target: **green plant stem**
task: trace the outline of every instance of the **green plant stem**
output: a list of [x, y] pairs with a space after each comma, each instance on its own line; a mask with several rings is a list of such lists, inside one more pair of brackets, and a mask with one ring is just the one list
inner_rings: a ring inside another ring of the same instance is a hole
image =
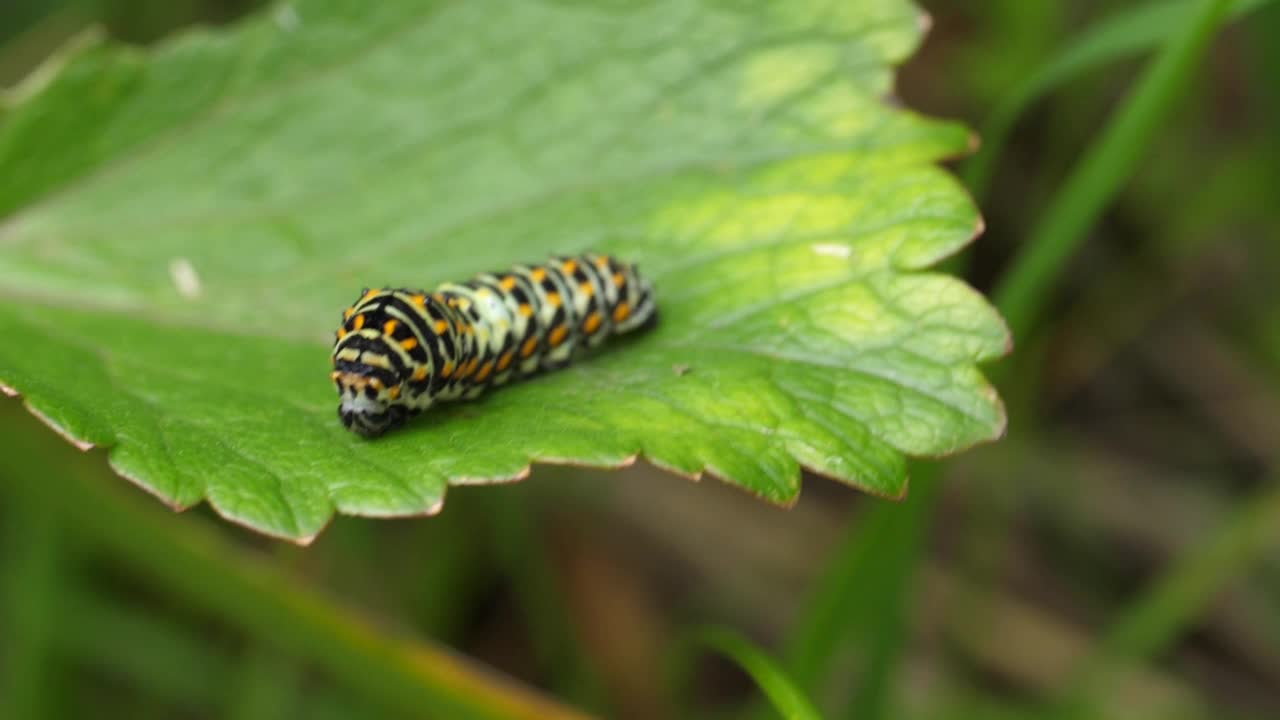
[[540, 669], [545, 672], [557, 694], [594, 709], [601, 709], [605, 703], [602, 686], [587, 662], [558, 579], [559, 573], [548, 555], [546, 542], [539, 531], [537, 509], [524, 485], [499, 488], [489, 495], [489, 521], [493, 530], [493, 553], [498, 559], [511, 583], [526, 624], [530, 628], [533, 651]]
[[876, 574], [883, 585], [870, 604], [864, 646], [867, 656], [862, 679], [843, 715], [851, 720], [893, 717], [891, 706], [894, 681], [907, 640], [915, 580], [925, 555], [926, 541], [939, 494], [940, 479], [937, 465], [917, 463], [913, 465], [912, 497], [891, 526], [887, 541], [888, 553], [882, 547], [876, 555]]
[[[133, 570], [190, 603], [327, 670], [334, 679], [390, 711], [410, 716], [473, 718], [580, 718], [585, 716], [474, 665], [444, 649], [391, 636], [325, 598], [284, 580], [266, 560], [241, 551], [195, 518], [170, 516], [147, 500], [134, 497], [103, 467], [99, 456], [70, 457], [65, 464], [65, 478], [56, 483], [35, 480], [39, 470], [30, 466], [24, 474], [5, 468], [5, 485], [21, 494], [44, 502], [62, 516], [64, 523], [94, 547], [110, 554]], [[4, 449], [10, 457], [45, 458], [66, 455], [62, 442], [33, 422], [10, 420]]]
[[1084, 240], [1087, 231], [1134, 171], [1168, 112], [1193, 75], [1210, 42], [1226, 16], [1229, 0], [1203, 0], [1193, 19], [1167, 43], [1102, 134], [1085, 155], [1051, 203], [1042, 220], [997, 288], [994, 297], [1016, 338], [1026, 338], [1066, 264]]
[[281, 656], [272, 646], [260, 646], [250, 649], [238, 665], [238, 670], [228, 706], [223, 716], [231, 720], [268, 720], [297, 716], [300, 683], [299, 670], [289, 659]]
[[59, 606], [60, 616], [53, 639], [58, 656], [109, 680], [113, 685], [137, 692], [184, 713], [211, 717], [219, 714], [224, 706], [224, 688], [228, 687], [234, 674], [233, 660], [219, 648], [211, 645], [195, 630], [150, 609], [139, 609], [129, 603], [112, 600], [77, 583], [70, 583]]
[[0, 627], [4, 640], [0, 645], [3, 673], [0, 677], [0, 718], [36, 718], [57, 716], [53, 706], [53, 636], [62, 590], [62, 537], [55, 518], [42, 506], [36, 503], [18, 502], [6, 508], [5, 554], [0, 599], [3, 604]]
[[802, 688], [814, 695], [826, 684], [840, 650], [856, 639], [863, 660], [854, 692], [843, 715], [864, 720], [886, 716], [893, 679], [907, 627], [912, 583], [923, 556], [924, 541], [936, 503], [940, 472], [937, 463], [915, 463], [912, 467], [911, 492], [904, 503], [878, 503], [850, 525], [848, 534], [837, 550], [788, 644], [788, 662]]
[[885, 545], [899, 507], [889, 503], [878, 503], [848, 523], [845, 535], [820, 579], [788, 642], [786, 655], [791, 669], [800, 685], [811, 693], [819, 690], [847, 633], [852, 632], [854, 624], [869, 615], [866, 606], [873, 594], [860, 592], [874, 580], [870, 575], [876, 552]]
[[1229, 581], [1242, 575], [1275, 545], [1280, 524], [1280, 476], [1273, 475], [1268, 481], [1268, 487], [1242, 504], [1238, 510], [1209, 540], [1184, 555], [1109, 628], [1093, 653], [1084, 661], [1059, 706], [1058, 716], [1062, 720], [1095, 716], [1095, 704], [1110, 695], [1110, 683], [1124, 666], [1152, 656], [1165, 650]]
[[[697, 651], [701, 649], [714, 651], [732, 660], [751, 676], [758, 688], [763, 692], [779, 715], [788, 720], [818, 720], [822, 717], [807, 696], [777, 661], [739, 633], [725, 628], [715, 627], [705, 627], [697, 629], [684, 638], [679, 649], [678, 665], [690, 665]], [[678, 673], [680, 677], [688, 679], [692, 674], [682, 667]]]
[[[981, 149], [963, 165], [962, 175], [966, 185], [980, 204], [985, 204], [997, 163], [1017, 122], [1033, 103], [1067, 82], [1129, 56], [1158, 47], [1176, 28], [1184, 26], [1198, 0], [1154, 0], [1143, 5], [1126, 8], [1091, 27], [1054, 55], [1050, 61], [1012, 90], [1003, 94], [980, 128]], [[1230, 18], [1239, 18], [1268, 4], [1272, 0], [1235, 0], [1230, 7]]]
[[[70, 662], [108, 680], [115, 686], [134, 691], [167, 708], [170, 714], [216, 717], [228, 716], [227, 703], [242, 700], [240, 692], [229, 692], [238, 674], [249, 680], [247, 666], [201, 635], [199, 629], [179, 622], [149, 608], [136, 608], [131, 602], [112, 599], [90, 589], [71, 583], [65, 588], [52, 640], [58, 660]], [[350, 693], [341, 694], [335, 688], [306, 692], [306, 705], [333, 708], [353, 705]], [[313, 717], [311, 712], [295, 710], [291, 715], [276, 713], [276, 717]], [[384, 717], [371, 711], [365, 702], [361, 718]], [[264, 649], [255, 651], [260, 654], [271, 652]]]

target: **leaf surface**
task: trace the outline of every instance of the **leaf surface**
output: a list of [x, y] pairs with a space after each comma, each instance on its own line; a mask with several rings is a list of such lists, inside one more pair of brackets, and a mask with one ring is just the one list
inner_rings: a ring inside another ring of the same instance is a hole
[[[912, 4], [898, 0], [790, 0], [786, 3], [669, 0], [635, 3], [309, 0], [282, 5], [227, 30], [190, 32], [147, 52], [89, 42], [70, 52], [41, 85], [14, 94], [0, 121], [0, 381], [24, 395], [31, 409], [78, 443], [108, 447], [114, 469], [178, 508], [207, 499], [220, 514], [264, 532], [306, 542], [337, 512], [380, 517], [435, 512], [449, 484], [522, 478], [532, 461], [617, 466], [639, 455], [680, 474], [712, 473], [773, 502], [787, 503], [797, 496], [801, 466], [892, 498], [906, 492], [905, 455], [943, 456], [1002, 434], [1004, 410], [975, 365], [1007, 352], [1008, 330], [983, 298], [958, 280], [926, 269], [970, 242], [982, 224], [964, 190], [934, 162], [967, 151], [969, 132], [886, 103], [893, 69], [918, 43], [924, 23]], [[656, 285], [662, 321], [653, 331], [620, 340], [567, 369], [429, 412], [401, 431], [370, 443], [346, 432], [337, 421], [327, 356], [341, 311], [366, 286], [424, 286], [586, 249], [636, 261]]]

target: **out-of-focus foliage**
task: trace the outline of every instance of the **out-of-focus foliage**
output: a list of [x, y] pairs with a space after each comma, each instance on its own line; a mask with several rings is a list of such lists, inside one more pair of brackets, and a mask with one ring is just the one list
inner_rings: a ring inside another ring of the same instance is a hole
[[[754, 683], [734, 666], [708, 655], [669, 684], [663, 671], [674, 641], [701, 624], [733, 625], [783, 663], [825, 718], [1062, 718], [1077, 710], [1099, 718], [1254, 719], [1280, 716], [1280, 503], [1275, 464], [1280, 425], [1280, 255], [1273, 240], [1280, 235], [1280, 86], [1280, 9], [1261, 3], [1218, 35], [1206, 60], [1181, 77], [1180, 100], [1079, 251], [1057, 271], [1060, 288], [1009, 362], [1002, 387], [1013, 421], [1005, 441], [912, 472], [912, 492], [903, 505], [874, 500], [811, 477], [794, 509], [781, 512], [717, 483], [677, 483], [644, 464], [607, 475], [542, 467], [519, 486], [454, 490], [443, 513], [428, 520], [380, 523], [341, 517], [306, 551], [260, 539], [194, 510], [176, 518], [111, 477], [100, 452], [81, 457], [10, 401], [0, 407], [0, 717], [395, 717], [415, 686], [390, 679], [371, 647], [302, 630], [342, 605], [386, 628], [377, 645], [437, 641], [605, 717], [772, 716]], [[1153, 2], [926, 0], [933, 30], [898, 77], [897, 92], [907, 106], [983, 128], [1010, 93], [1070, 55], [1080, 39], [1127, 13], [1152, 13]], [[1026, 106], [994, 161], [981, 208], [988, 232], [960, 261], [979, 290], [994, 288], [1073, 168], [1176, 27], [1144, 26], [1135, 50], [1067, 80]], [[24, 0], [0, 3], [0, 29], [19, 39], [0, 46], [0, 78], [16, 79], [96, 11], [88, 5], [16, 28], [4, 13]], [[159, 26], [128, 28], [135, 2], [118, 2], [111, 32], [140, 41], [163, 36]], [[303, 596], [326, 612], [285, 623], [263, 611]], [[92, 513], [52, 491], [69, 483], [107, 512]], [[1203, 11], [1202, 0], [1170, 0], [1152, 16]]]

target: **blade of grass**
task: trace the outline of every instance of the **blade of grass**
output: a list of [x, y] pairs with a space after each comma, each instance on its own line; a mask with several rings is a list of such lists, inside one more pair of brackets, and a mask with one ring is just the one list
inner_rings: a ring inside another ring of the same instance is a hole
[[249, 650], [246, 658], [240, 663], [234, 680], [229, 704], [223, 716], [231, 720], [272, 720], [280, 718], [297, 716], [300, 685], [299, 669], [288, 659], [283, 657], [271, 646], [260, 646]]
[[[193, 606], [212, 613], [257, 638], [270, 639], [292, 654], [312, 661], [329, 672], [333, 680], [363, 694], [367, 700], [398, 714], [469, 718], [579, 718], [585, 716], [436, 646], [408, 641], [381, 632], [370, 623], [321, 596], [285, 580], [272, 565], [233, 546], [224, 537], [194, 518], [169, 515], [117, 485], [97, 455], [69, 456], [60, 440], [24, 417], [16, 402], [0, 411], [6, 432], [0, 432], [0, 455], [26, 461], [0, 471], [3, 488], [47, 504], [60, 515], [65, 526], [140, 575]], [[65, 457], [60, 483], [34, 482], [27, 478], [45, 477], [49, 470], [34, 460]]]
[[[1182, 31], [1172, 38], [1145, 74], [1136, 89], [1056, 197], [1044, 219], [996, 292], [996, 301], [1017, 338], [1027, 335], [1053, 282], [1103, 208], [1137, 166], [1150, 138], [1187, 82], [1231, 4], [1225, 0], [1206, 0]], [[926, 524], [922, 520], [913, 532], [904, 530], [893, 552], [881, 546], [882, 527], [878, 521], [869, 525], [865, 534], [857, 527], [832, 565], [812, 607], [801, 623], [791, 657], [805, 684], [819, 682], [837, 647], [836, 635], [849, 633], [878, 612], [901, 610], [909, 582], [911, 568]], [[891, 621], [878, 628], [871, 622], [879, 637], [872, 642], [867, 674], [850, 708], [858, 717], [871, 718], [884, 711], [904, 622]], [[869, 558], [886, 553], [901, 554], [900, 562], [883, 565], [887, 583], [871, 575]], [[857, 580], [885, 595], [882, 603], [853, 600]], [[919, 517], [926, 517], [933, 502], [932, 494], [918, 500]], [[895, 567], [903, 573], [894, 577], [889, 574]], [[837, 608], [851, 611], [838, 617]]]
[[[805, 694], [777, 661], [739, 633], [725, 628], [715, 627], [697, 628], [685, 638], [680, 648], [681, 662], [691, 663], [696, 650], [711, 650], [733, 661], [748, 674], [770, 702], [779, 715], [787, 720], [819, 720], [823, 717]], [[691, 673], [681, 671], [680, 676], [687, 678]]]
[[4, 640], [0, 647], [3, 675], [0, 679], [0, 717], [15, 718], [55, 717], [55, 677], [52, 647], [59, 602], [64, 593], [62, 574], [62, 537], [55, 517], [37, 503], [10, 503], [5, 514], [5, 533], [2, 593], [3, 613], [0, 617]]
[[1230, 0], [1201, 0], [1197, 11], [1180, 31], [1172, 36], [1146, 70], [1137, 85], [1050, 204], [1042, 220], [995, 290], [995, 300], [1016, 338], [1024, 339], [1030, 332], [1065, 265], [1084, 240], [1087, 231], [1137, 167], [1165, 116], [1190, 82], [1211, 41], [1225, 19]]
[[874, 556], [873, 575], [879, 579], [879, 592], [873, 593], [863, 647], [867, 654], [862, 679], [842, 715], [853, 720], [893, 717], [891, 692], [907, 639], [915, 580], [923, 561], [930, 522], [937, 504], [937, 490], [940, 485], [937, 466], [916, 464], [912, 486], [913, 496], [891, 526], [887, 541]]
[[[1005, 93], [980, 128], [981, 146], [976, 154], [964, 163], [961, 176], [979, 204], [985, 204], [995, 169], [1015, 125], [1032, 104], [1068, 82], [1119, 60], [1155, 49], [1167, 38], [1186, 24], [1194, 11], [1197, 0], [1157, 0], [1146, 4], [1124, 9], [1090, 27], [1053, 56], [1051, 60], [1009, 92]], [[1268, 4], [1272, 0], [1236, 0], [1230, 7], [1229, 18], [1238, 19]]]
[[861, 671], [843, 716], [865, 720], [886, 716], [894, 673], [905, 640], [912, 582], [919, 564], [939, 485], [939, 465], [916, 463], [912, 467], [911, 494], [902, 504], [878, 503], [851, 525], [788, 641], [787, 661], [803, 689], [821, 698], [840, 650], [856, 642], [862, 658]]
[[112, 685], [130, 690], [191, 713], [213, 717], [223, 706], [223, 689], [227, 687], [233, 674], [232, 660], [190, 629], [160, 613], [138, 609], [128, 604], [110, 599], [84, 587], [72, 584], [59, 606], [60, 618], [55, 629], [54, 644], [59, 657], [109, 681]]
[[455, 501], [451, 511], [443, 513], [429, 522], [415, 525], [410, 541], [418, 547], [450, 547], [450, 552], [432, 553], [413, 563], [413, 572], [402, 573], [401, 590], [395, 595], [401, 602], [402, 612], [427, 636], [440, 641], [449, 642], [466, 627], [465, 620], [491, 573], [498, 572], [482, 558], [484, 541], [475, 537], [471, 531], [480, 520], [471, 503]]
[[[1100, 213], [1134, 172], [1177, 97], [1187, 87], [1213, 36], [1224, 21], [1229, 7], [1240, 13], [1251, 4], [1216, 0], [1199, 0], [1194, 13], [1183, 14], [1183, 26], [1174, 33], [1147, 14], [1145, 22], [1168, 38], [1158, 56], [1150, 61], [1134, 89], [1050, 203], [1048, 210], [996, 290], [995, 300], [1022, 349], [1019, 366], [1032, 368], [1043, 349], [1028, 338], [1053, 286]], [[984, 549], [1006, 547], [1014, 516], [1008, 503], [979, 503], [966, 561], [975, 576], [958, 608], [981, 621], [984, 586], [995, 574], [997, 559]], [[1096, 64], [1106, 53], [1125, 46], [1126, 31], [1139, 25], [1131, 17], [1096, 34], [1071, 56], [1057, 60], [1053, 70], [1032, 95]], [[1000, 374], [1009, 405], [1029, 410], [1035, 394], [1028, 374], [1009, 376], [1007, 365]], [[1033, 417], [1031, 413], [1014, 411], [1011, 416]]]
[[871, 593], [859, 592], [868, 587], [880, 587], [871, 575], [876, 552], [886, 546], [899, 508], [889, 503], [877, 503], [848, 524], [846, 533], [828, 565], [790, 637], [785, 655], [797, 681], [805, 690], [815, 693], [821, 688], [833, 659], [849, 633], [869, 614], [866, 607]]
[[[221, 717], [227, 703], [227, 690], [236, 674], [236, 661], [201, 635], [197, 628], [187, 626], [150, 609], [119, 601], [92, 590], [71, 584], [59, 607], [60, 621], [54, 628], [53, 647], [59, 660], [69, 662], [107, 680], [112, 686], [143, 695], [167, 709], [169, 715]], [[333, 709], [353, 705], [351, 698], [327, 689], [319, 692], [307, 692], [307, 711], [292, 713], [294, 717], [320, 717], [314, 710], [318, 707]], [[373, 718], [382, 716], [371, 712], [367, 703], [361, 703], [361, 711], [345, 713], [345, 717]]]
[[547, 673], [557, 694], [600, 712], [605, 704], [603, 687], [586, 660], [574, 623], [568, 613], [557, 571], [547, 554], [546, 544], [538, 529], [537, 507], [530, 501], [527, 485], [512, 485], [487, 494], [491, 509], [489, 519], [493, 534], [493, 553], [498, 559], [511, 583], [518, 603], [532, 634], [531, 640], [539, 668]]

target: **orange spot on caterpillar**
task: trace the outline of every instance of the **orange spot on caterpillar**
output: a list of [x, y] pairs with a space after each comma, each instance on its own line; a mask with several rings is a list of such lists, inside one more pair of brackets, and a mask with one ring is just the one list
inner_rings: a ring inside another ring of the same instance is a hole
[[629, 317], [631, 310], [629, 304], [625, 302], [621, 302], [615, 309], [613, 313], [613, 319], [615, 323], [620, 323], [624, 321]]
[[602, 269], [606, 269], [609, 265], [610, 260], [608, 256], [600, 256], [595, 259], [595, 264], [598, 268]]
[[399, 398], [401, 391], [401, 387], [397, 385], [390, 388], [388, 392], [389, 397], [394, 400]]
[[350, 307], [343, 311], [343, 317], [344, 321], [349, 320], [355, 311], [355, 307]]
[[359, 330], [363, 328], [365, 321], [365, 316], [362, 314], [356, 316], [353, 322], [353, 326], [355, 330]]
[[587, 297], [591, 297], [594, 293], [594, 285], [589, 281], [581, 283], [580, 288], [581, 292], [585, 294]]
[[418, 343], [417, 339], [414, 337], [410, 337], [400, 341], [400, 345], [404, 350], [409, 351], [417, 347]]
[[420, 365], [415, 370], [413, 374], [412, 379], [417, 382], [422, 382], [427, 378], [428, 372], [428, 368], [424, 365]]
[[479, 361], [479, 358], [474, 358], [464, 365], [460, 370], [458, 376], [461, 379], [471, 376], [475, 371]]
[[504, 290], [511, 291], [516, 287], [517, 282], [515, 276], [505, 276], [500, 281], [500, 285]]
[[388, 335], [394, 335], [395, 331], [398, 326], [398, 320], [392, 319], [385, 322], [383, 328], [383, 332]]
[[442, 368], [440, 372], [441, 377], [445, 378], [449, 378], [453, 374], [455, 367], [453, 361], [448, 361]]
[[583, 324], [584, 331], [589, 334], [595, 333], [599, 328], [602, 322], [602, 318], [599, 312], [592, 312], [585, 320]]
[[561, 298], [559, 292], [548, 292], [547, 295], [547, 301], [551, 306], [555, 307], [559, 307], [561, 304]]
[[536, 350], [538, 343], [538, 339], [535, 337], [530, 337], [523, 345], [521, 351], [521, 356], [528, 359]]
[[385, 387], [383, 382], [377, 377], [373, 377], [368, 380], [368, 384], [372, 387], [377, 390], [381, 390]]
[[412, 294], [409, 299], [412, 304], [420, 308], [425, 307], [426, 301], [426, 296], [422, 294]]
[[571, 274], [575, 272], [577, 268], [577, 262], [573, 259], [569, 259], [564, 261], [562, 265], [563, 271], [567, 274]]
[[434, 329], [437, 335], [441, 335], [448, 331], [449, 325], [448, 321], [442, 320], [437, 320], [434, 325]]
[[612, 277], [614, 284], [620, 288], [626, 284], [625, 276], [620, 272], [615, 272]]
[[489, 375], [493, 369], [493, 361], [487, 361], [480, 369], [475, 378], [475, 382], [483, 382]]
[[382, 289], [378, 288], [368, 290], [362, 297], [358, 304], [365, 302], [382, 293]]
[[343, 339], [348, 335], [348, 331], [344, 328], [340, 328], [337, 332], [337, 337], [340, 342]]
[[536, 282], [542, 282], [546, 277], [546, 270], [540, 267], [534, 269], [530, 271], [530, 277]]
[[533, 310], [531, 305], [527, 303], [521, 303], [519, 306], [519, 311], [521, 315], [527, 318], [533, 316]]
[[497, 369], [499, 372], [504, 371], [509, 367], [514, 358], [515, 353], [513, 349], [502, 355], [497, 364]]
[[558, 346], [566, 339], [568, 332], [568, 327], [564, 325], [560, 325], [552, 330], [549, 336], [549, 342], [554, 347]]

